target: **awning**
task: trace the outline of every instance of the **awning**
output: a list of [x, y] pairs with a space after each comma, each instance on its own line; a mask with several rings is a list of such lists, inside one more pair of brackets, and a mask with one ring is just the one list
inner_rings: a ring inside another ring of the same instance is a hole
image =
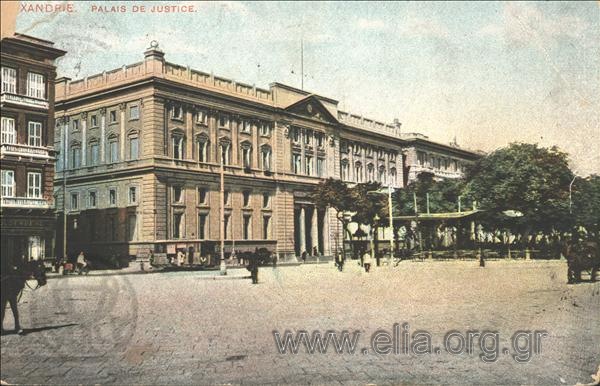
[[472, 216], [473, 215], [482, 212], [482, 210], [471, 210], [467, 211], [456, 212], [440, 213], [419, 213], [418, 215], [414, 215], [394, 216], [392, 220], [399, 220], [406, 221], [413, 220], [424, 221], [428, 221], [460, 219]]

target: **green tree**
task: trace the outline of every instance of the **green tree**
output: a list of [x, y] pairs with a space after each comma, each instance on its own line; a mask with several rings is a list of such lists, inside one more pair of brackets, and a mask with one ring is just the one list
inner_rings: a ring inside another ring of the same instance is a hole
[[[512, 143], [507, 147], [497, 150], [478, 160], [468, 171], [467, 194], [478, 202], [480, 208], [486, 210], [488, 221], [500, 227], [520, 232], [526, 237], [531, 231], [549, 231], [553, 229], [563, 229], [570, 226], [568, 190], [573, 174], [568, 166], [567, 154], [555, 147], [547, 148], [540, 147], [536, 144]], [[501, 214], [509, 210], [520, 212], [522, 217], [507, 217]]]
[[[347, 213], [354, 212], [356, 207], [353, 196], [349, 187], [343, 181], [331, 178], [328, 179], [320, 182], [314, 189], [312, 193], [312, 199], [318, 209], [333, 208], [336, 212], [336, 217], [342, 225], [344, 234], [348, 235], [350, 240], [352, 240], [352, 235], [348, 228], [352, 219]], [[345, 259], [345, 249], [343, 244], [344, 240], [342, 238], [342, 250]]]
[[578, 178], [573, 182], [572, 191], [572, 206], [571, 211], [577, 224], [586, 228], [589, 232], [593, 232], [597, 238], [600, 234], [600, 176], [595, 174], [584, 178]]
[[[374, 241], [376, 247], [377, 243], [378, 228], [388, 216], [387, 209], [387, 196], [383, 194], [378, 194], [377, 191], [381, 188], [381, 184], [377, 182], [370, 182], [368, 183], [360, 183], [351, 188], [351, 194], [355, 207], [355, 213], [352, 218], [354, 222], [369, 226], [371, 235]], [[380, 258], [379, 253], [375, 252], [376, 261], [378, 266], [380, 265]]]

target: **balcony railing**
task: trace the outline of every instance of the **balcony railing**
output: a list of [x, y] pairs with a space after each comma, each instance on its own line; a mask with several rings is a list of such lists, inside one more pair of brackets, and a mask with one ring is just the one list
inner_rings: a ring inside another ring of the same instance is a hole
[[51, 158], [50, 155], [49, 149], [45, 147], [37, 147], [31, 146], [24, 144], [5, 144], [0, 144], [0, 155], [3, 156], [7, 155], [27, 157], [48, 159]]
[[55, 205], [42, 198], [16, 197], [1, 197], [1, 207], [18, 208], [24, 208], [47, 209], [53, 209]]
[[0, 103], [4, 104], [5, 103], [9, 103], [16, 104], [21, 106], [34, 108], [45, 109], [49, 109], [49, 102], [46, 100], [34, 98], [27, 96], [9, 93], [2, 93], [0, 96]]

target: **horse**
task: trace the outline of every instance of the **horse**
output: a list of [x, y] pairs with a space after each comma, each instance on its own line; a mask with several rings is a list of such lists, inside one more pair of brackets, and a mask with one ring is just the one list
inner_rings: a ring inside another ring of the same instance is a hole
[[595, 277], [598, 270], [600, 270], [600, 256], [598, 248], [598, 242], [589, 240], [581, 240], [573, 242], [566, 242], [563, 246], [562, 254], [567, 258], [568, 272], [568, 284], [571, 284], [582, 281], [581, 276], [582, 271], [586, 271], [589, 272], [591, 281], [595, 281]]
[[24, 333], [20, 326], [18, 308], [18, 299], [26, 284], [29, 288], [28, 280], [37, 280], [37, 285], [36, 289], [42, 286], [46, 285], [47, 281], [45, 271], [45, 267], [41, 261], [32, 260], [17, 267], [11, 267], [7, 270], [3, 270], [1, 274], [1, 304], [2, 304], [0, 325], [2, 333], [5, 331], [3, 325], [7, 303], [9, 303], [12, 311], [15, 323], [15, 331], [19, 334]]

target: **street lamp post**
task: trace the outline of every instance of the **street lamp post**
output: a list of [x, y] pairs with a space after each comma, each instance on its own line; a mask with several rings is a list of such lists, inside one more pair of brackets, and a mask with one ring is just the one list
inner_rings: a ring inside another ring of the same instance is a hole
[[569, 185], [569, 213], [572, 214], [572, 186], [578, 176], [576, 175], [575, 175]]

